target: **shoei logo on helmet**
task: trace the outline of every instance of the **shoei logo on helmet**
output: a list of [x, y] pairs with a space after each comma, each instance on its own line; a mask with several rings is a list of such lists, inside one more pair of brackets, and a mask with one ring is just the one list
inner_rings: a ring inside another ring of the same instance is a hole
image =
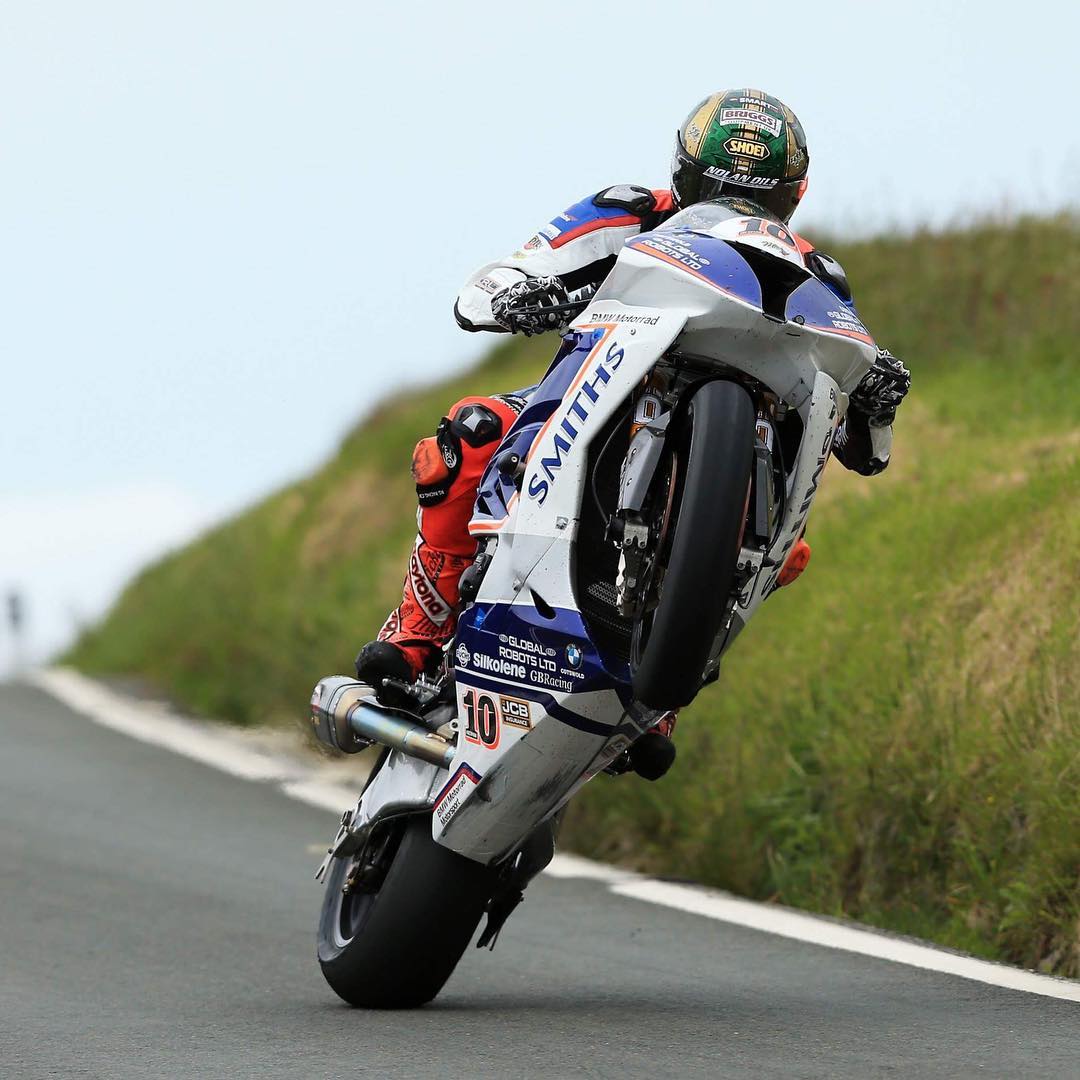
[[757, 160], [762, 160], [770, 156], [770, 150], [765, 144], [741, 137], [733, 137], [726, 140], [724, 144], [725, 151], [734, 156], [740, 156], [753, 158]]

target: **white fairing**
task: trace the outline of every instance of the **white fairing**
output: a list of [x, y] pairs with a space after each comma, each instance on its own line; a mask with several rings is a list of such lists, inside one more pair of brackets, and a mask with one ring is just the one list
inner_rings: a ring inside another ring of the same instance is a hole
[[433, 805], [436, 795], [446, 780], [446, 772], [434, 765], [394, 751], [387, 758], [361, 797], [352, 825], [353, 830], [363, 829], [376, 820], [399, 813], [403, 814], [425, 809]]
[[[596, 341], [583, 361], [554, 420], [532, 448], [514, 515], [500, 533], [497, 550], [477, 603], [501, 603], [533, 610], [532, 589], [553, 609], [577, 610], [572, 580], [572, 557], [587, 475], [586, 464], [591, 441], [674, 340], [684, 323], [683, 313], [627, 306], [611, 301], [592, 305], [574, 325], [595, 333]], [[573, 672], [558, 659], [523, 649], [524, 641], [511, 640], [499, 646], [500, 656], [511, 667], [497, 679], [502, 689], [496, 694], [501, 713], [506, 702], [527, 702], [528, 728], [501, 722], [497, 745], [460, 739], [445, 808], [440, 800], [433, 819], [436, 838], [464, 854], [487, 861], [510, 851], [524, 834], [564, 801], [581, 782], [583, 770], [606, 748], [626, 710], [614, 691], [576, 692]], [[583, 731], [554, 718], [542, 704], [526, 696], [539, 688], [555, 703], [596, 726], [594, 731]], [[464, 665], [458, 657], [459, 718], [466, 716], [465, 694], [477, 690], [469, 680], [477, 663], [472, 656]], [[568, 448], [558, 441], [563, 415], [574, 416], [577, 436]], [[544, 470], [543, 460], [559, 460], [559, 470]], [[483, 798], [471, 797], [483, 781]], [[578, 394], [584, 396], [576, 410], [573, 403]], [[596, 400], [590, 398], [585, 386], [592, 386]]]
[[[630, 304], [648, 297], [659, 307], [684, 311], [688, 319], [677, 344], [682, 351], [718, 359], [758, 379], [804, 415], [818, 370], [827, 373], [845, 394], [840, 404], [840, 417], [846, 412], [848, 394], [869, 369], [877, 353], [873, 344], [806, 326], [763, 318], [760, 309], [656, 258], [635, 247], [627, 247], [597, 295], [597, 303], [613, 295]], [[837, 314], [848, 315], [840, 301], [836, 300]]]
[[[716, 238], [736, 242], [746, 247], [755, 249], [800, 267], [805, 266], [805, 259], [795, 244], [784, 242], [767, 231], [761, 230], [749, 234], [742, 218], [729, 218], [714, 225], [708, 229], [708, 233]], [[790, 236], [785, 230], [782, 234]]]
[[[761, 309], [674, 264], [678, 245], [662, 238], [656, 254], [637, 246], [624, 248], [606, 283], [572, 329], [593, 334], [593, 342], [559, 408], [534, 444], [526, 465], [520, 496], [497, 532], [497, 546], [475, 608], [541, 627], [549, 609], [557, 616], [552, 625], [572, 626], [579, 608], [575, 591], [574, 544], [587, 488], [588, 449], [596, 436], [673, 343], [681, 352], [714, 359], [754, 376], [799, 412], [804, 424], [803, 442], [790, 479], [784, 519], [756, 580], [745, 591], [736, 613], [740, 627], [774, 587], [785, 555], [801, 534], [850, 391], [872, 364], [876, 350], [870, 341], [763, 316]], [[565, 653], [540, 635], [488, 634], [492, 645], [485, 652], [463, 627], [456, 655], [459, 726], [457, 752], [449, 773], [418, 765], [414, 780], [416, 804], [434, 805], [433, 832], [438, 841], [468, 857], [489, 863], [513, 851], [529, 831], [566, 802], [576, 789], [623, 750], [655, 717], [612, 689], [587, 689], [572, 632]], [[399, 784], [375, 782], [360, 807], [366, 820], [404, 797]], [[481, 704], [486, 738], [467, 733]], [[849, 317], [837, 300], [837, 325]], [[792, 254], [772, 253], [791, 263]]]

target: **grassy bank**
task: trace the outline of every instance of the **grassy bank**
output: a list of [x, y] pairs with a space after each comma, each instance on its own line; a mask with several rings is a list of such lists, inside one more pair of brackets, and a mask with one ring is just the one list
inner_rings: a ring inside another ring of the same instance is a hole
[[[1060, 219], [832, 247], [855, 281], [863, 319], [914, 369], [915, 389], [898, 425], [894, 465], [880, 479], [862, 480], [831, 464], [809, 531], [815, 558], [799, 583], [772, 598], [730, 655], [722, 679], [679, 719], [679, 763], [666, 780], [651, 786], [630, 777], [597, 779], [569, 819], [566, 838], [579, 851], [932, 938], [981, 954], [1080, 976], [1080, 606], [1080, 235], [1074, 222]], [[512, 341], [463, 379], [389, 404], [352, 434], [328, 466], [139, 576], [103, 624], [83, 637], [71, 658], [88, 672], [141, 674], [193, 709], [244, 723], [296, 718], [317, 675], [348, 668], [353, 654], [395, 602], [413, 530], [414, 503], [406, 469], [412, 445], [463, 392], [527, 385], [547, 361], [552, 343]]]

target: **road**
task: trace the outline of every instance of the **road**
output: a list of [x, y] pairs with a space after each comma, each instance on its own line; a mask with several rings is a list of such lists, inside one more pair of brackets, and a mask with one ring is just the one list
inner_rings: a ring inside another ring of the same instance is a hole
[[1080, 1077], [1080, 1006], [793, 941], [612, 895], [595, 881], [539, 879], [492, 954], [471, 949], [438, 1002], [416, 1013], [351, 1011], [326, 988], [314, 957], [314, 928], [321, 895], [311, 875], [336, 821], [330, 814], [296, 803], [268, 784], [248, 782], [96, 726], [35, 688], [0, 686], [0, 1075], [10, 1080], [32, 1077], [501, 1077]]

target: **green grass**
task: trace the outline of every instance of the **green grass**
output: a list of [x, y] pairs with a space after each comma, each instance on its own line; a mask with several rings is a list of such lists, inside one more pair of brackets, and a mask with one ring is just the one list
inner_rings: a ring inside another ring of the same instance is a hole
[[[915, 387], [898, 424], [893, 466], [880, 478], [864, 481], [832, 463], [809, 526], [814, 558], [800, 581], [771, 598], [727, 659], [721, 679], [679, 718], [677, 767], [662, 783], [602, 777], [588, 787], [567, 821], [566, 839], [577, 851], [932, 938], [971, 952], [1080, 976], [1080, 380], [1080, 233], [1074, 220], [1054, 219], [831, 247], [850, 272], [865, 320], [914, 369]], [[343, 670], [397, 599], [415, 513], [407, 466], [413, 444], [462, 393], [527, 385], [548, 361], [552, 343], [514, 340], [461, 380], [388, 404], [354, 432], [324, 469], [140, 575], [103, 624], [83, 636], [70, 658], [91, 673], [138, 673], [192, 709], [241, 723], [290, 721], [301, 713], [314, 679], [330, 670]]]

